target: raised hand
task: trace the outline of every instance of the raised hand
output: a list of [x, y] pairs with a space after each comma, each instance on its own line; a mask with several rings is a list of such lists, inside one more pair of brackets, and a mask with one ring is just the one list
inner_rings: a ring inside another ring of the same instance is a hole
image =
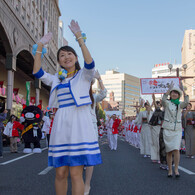
[[69, 26], [70, 29], [75, 36], [77, 36], [75, 35], [79, 32], [81, 32], [80, 26], [79, 25], [77, 21], [73, 20], [72, 20]]
[[155, 94], [152, 94], [152, 98], [154, 102], [155, 100]]
[[174, 85], [173, 81], [172, 80], [169, 86], [169, 89], [167, 90], [171, 90], [172, 89]]
[[179, 86], [182, 92], [183, 90], [184, 92], [184, 88], [182, 82], [180, 82], [180, 86]]
[[39, 42], [38, 40], [38, 43], [42, 43], [44, 45], [48, 44], [49, 42], [52, 38], [52, 33], [50, 32], [48, 33], [41, 38]]

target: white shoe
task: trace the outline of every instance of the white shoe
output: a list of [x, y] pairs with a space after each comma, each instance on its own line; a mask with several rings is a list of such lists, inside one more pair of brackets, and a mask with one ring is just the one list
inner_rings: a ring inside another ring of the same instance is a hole
[[89, 195], [90, 190], [90, 186], [84, 193], [84, 195]]
[[142, 156], [145, 158], [148, 156], [146, 155]]
[[42, 150], [39, 148], [34, 148], [33, 151], [33, 153], [42, 153]]
[[32, 149], [30, 148], [24, 148], [23, 153], [32, 153]]

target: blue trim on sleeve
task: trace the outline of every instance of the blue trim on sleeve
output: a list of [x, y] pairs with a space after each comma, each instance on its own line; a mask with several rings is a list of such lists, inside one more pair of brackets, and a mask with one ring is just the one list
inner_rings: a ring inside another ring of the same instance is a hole
[[42, 68], [40, 68], [40, 69], [37, 73], [33, 74], [35, 77], [39, 79], [40, 78], [44, 75], [44, 72]]
[[85, 61], [84, 63], [84, 67], [87, 69], [93, 69], [95, 66], [95, 62], [93, 61], [89, 64], [88, 65]]

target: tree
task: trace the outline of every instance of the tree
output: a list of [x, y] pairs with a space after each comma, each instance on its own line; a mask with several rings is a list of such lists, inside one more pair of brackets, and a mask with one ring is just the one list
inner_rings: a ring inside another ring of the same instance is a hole
[[100, 119], [104, 119], [105, 122], [106, 117], [105, 113], [100, 104], [98, 102], [98, 109], [97, 116], [98, 114], [97, 118]]

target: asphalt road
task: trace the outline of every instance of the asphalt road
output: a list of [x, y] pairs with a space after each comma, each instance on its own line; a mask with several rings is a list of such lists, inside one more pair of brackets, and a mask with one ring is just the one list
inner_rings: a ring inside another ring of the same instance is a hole
[[[181, 177], [178, 179], [174, 178], [167, 178], [167, 171], [159, 169], [159, 164], [153, 164], [149, 158], [144, 158], [139, 154], [139, 150], [131, 146], [121, 138], [119, 138], [117, 151], [110, 151], [105, 136], [100, 141], [100, 147], [102, 154], [103, 164], [95, 167], [91, 185], [91, 195], [135, 195], [149, 194], [151, 195], [156, 194], [161, 195], [165, 194], [176, 195], [195, 195], [195, 159], [189, 159], [185, 158], [185, 155], [181, 155], [180, 167], [180, 173]], [[34, 154], [26, 155], [22, 153], [23, 145], [19, 146], [19, 153], [10, 153], [8, 147], [4, 147], [4, 158], [0, 160], [0, 195], [54, 195], [55, 193], [54, 183], [55, 173], [55, 169], [47, 166], [47, 150], [45, 140], [42, 140], [41, 143], [43, 151], [41, 154]], [[71, 194], [71, 185], [69, 181], [69, 187], [68, 194]]]

